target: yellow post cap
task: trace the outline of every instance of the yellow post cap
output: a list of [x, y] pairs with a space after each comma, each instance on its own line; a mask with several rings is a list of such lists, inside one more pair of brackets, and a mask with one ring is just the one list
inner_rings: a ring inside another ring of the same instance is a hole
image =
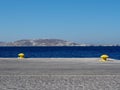
[[18, 56], [20, 58], [24, 58], [24, 53], [19, 53]]
[[100, 56], [102, 57], [100, 58], [108, 58], [109, 56], [105, 54]]
[[107, 59], [109, 56], [105, 54], [103, 55], [101, 55], [101, 60], [99, 60], [103, 62], [107, 61]]

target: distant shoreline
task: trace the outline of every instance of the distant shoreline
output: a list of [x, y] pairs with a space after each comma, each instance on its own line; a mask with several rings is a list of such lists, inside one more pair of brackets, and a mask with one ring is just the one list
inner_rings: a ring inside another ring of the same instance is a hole
[[62, 46], [69, 47], [74, 47], [72, 46], [76, 47], [74, 46], [79, 47], [80, 46], [84, 47], [95, 46], [93, 47], [100, 46], [120, 46], [119, 44], [93, 44], [79, 43], [69, 41], [58, 39], [33, 39], [35, 40], [31, 39], [21, 39], [23, 40], [19, 40], [11, 42], [0, 42], [0, 47], [4, 47], [2, 46], [8, 47], [6, 46], [11, 47], [20, 47], [18, 46], [22, 47], [26, 46], [24, 47], [32, 47], [30, 46], [37, 47], [55, 47], [53, 46], [58, 47], [64, 47]]
[[120, 46], [106, 46], [102, 45], [104, 46], [0, 46], [1, 47], [120, 47]]

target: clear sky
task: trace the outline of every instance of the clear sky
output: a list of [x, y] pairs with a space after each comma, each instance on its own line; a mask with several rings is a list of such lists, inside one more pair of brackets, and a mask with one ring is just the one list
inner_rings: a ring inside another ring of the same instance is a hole
[[0, 41], [13, 41], [23, 39], [27, 39], [52, 38], [68, 40], [70, 41], [82, 43], [97, 44], [120, 44], [120, 0], [0, 0]]

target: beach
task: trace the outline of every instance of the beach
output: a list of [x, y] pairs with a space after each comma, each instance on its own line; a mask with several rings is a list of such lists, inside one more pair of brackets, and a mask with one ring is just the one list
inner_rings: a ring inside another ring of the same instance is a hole
[[104, 62], [100, 62], [100, 58], [26, 58], [22, 59], [16, 58], [0, 58], [0, 89], [3, 90], [48, 90], [119, 90], [120, 86], [119, 81], [120, 83], [120, 61], [118, 60], [110, 59], [109, 57], [108, 61]]

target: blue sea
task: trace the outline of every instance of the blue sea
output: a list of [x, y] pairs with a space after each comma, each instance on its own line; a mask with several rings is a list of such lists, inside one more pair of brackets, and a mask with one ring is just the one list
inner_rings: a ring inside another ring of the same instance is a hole
[[108, 57], [115, 59], [119, 59], [120, 61], [120, 47], [118, 46], [88, 46], [84, 47], [80, 46], [71, 46], [73, 47], [69, 46], [71, 47], [66, 46], [56, 47], [57, 46], [53, 47], [45, 47], [41, 46], [43, 47], [0, 47], [0, 58], [14, 58], [18, 57], [19, 52], [20, 53], [24, 53], [26, 58], [92, 58], [96, 57], [99, 58], [102, 54], [106, 54], [110, 56]]

